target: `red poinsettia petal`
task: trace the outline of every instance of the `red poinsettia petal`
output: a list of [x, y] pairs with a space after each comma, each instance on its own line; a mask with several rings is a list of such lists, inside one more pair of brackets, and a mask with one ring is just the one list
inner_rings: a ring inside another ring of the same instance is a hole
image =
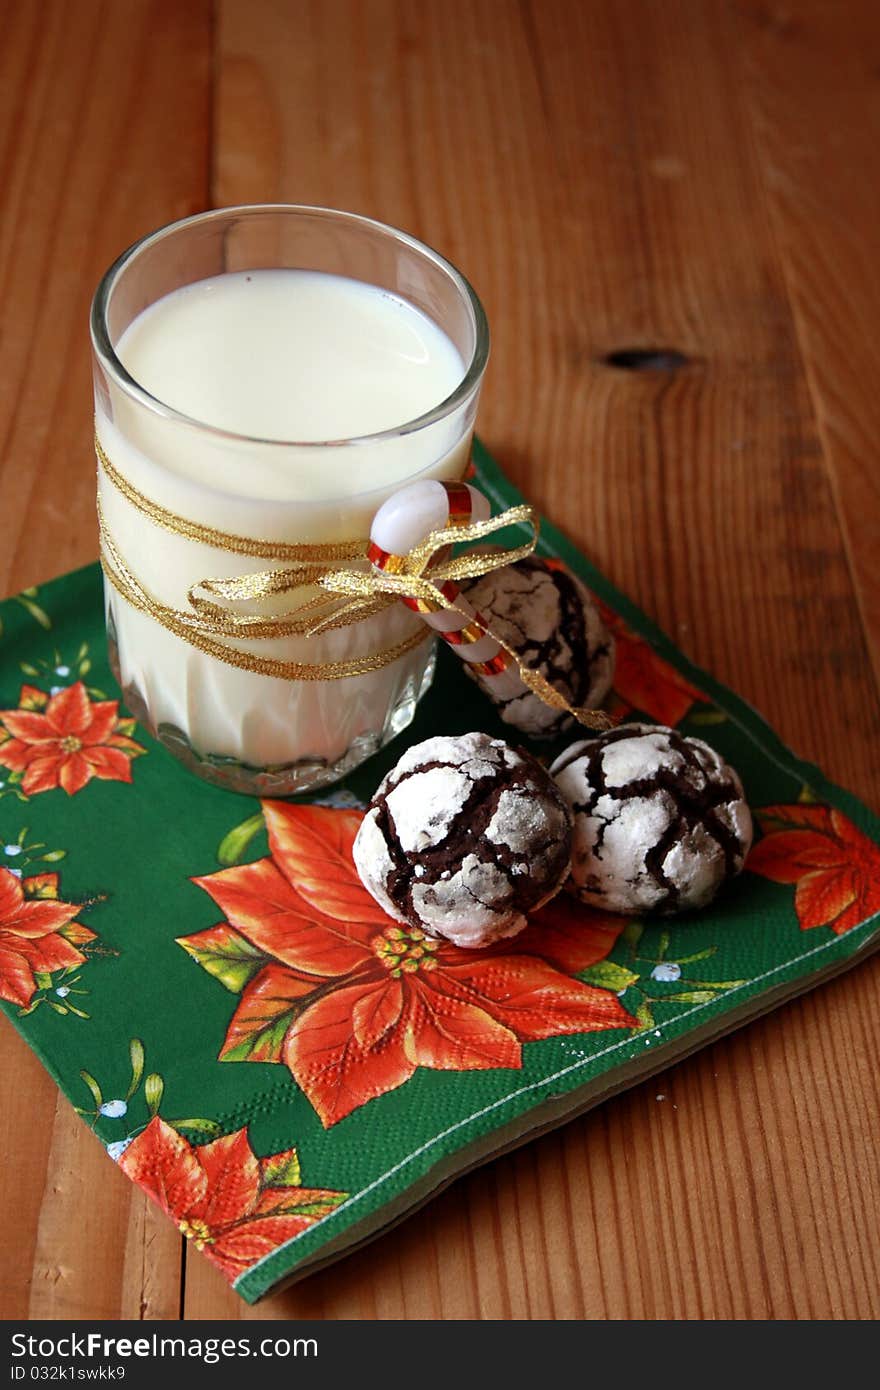
[[16, 916], [24, 903], [24, 894], [22, 881], [8, 869], [0, 866], [0, 926]]
[[856, 858], [874, 874], [880, 873], [880, 848], [851, 821], [835, 808], [830, 815], [832, 829], [845, 849], [848, 858]]
[[876, 911], [880, 910], [880, 905], [875, 905], [870, 911], [866, 911], [863, 902], [857, 900], [848, 907], [827, 925], [838, 935], [842, 935], [858, 926]]
[[365, 960], [364, 947], [348, 935], [344, 924], [320, 917], [298, 894], [270, 858], [204, 876], [192, 880], [207, 891], [233, 925], [261, 949], [294, 968], [317, 976], [332, 977], [347, 973]]
[[66, 940], [77, 947], [97, 939], [97, 934], [81, 923], [74, 921], [61, 928], [61, 934]]
[[795, 907], [802, 930], [831, 924], [854, 906], [858, 910], [859, 897], [857, 876], [850, 866], [843, 865], [832, 869], [826, 869], [804, 874], [798, 883], [795, 895]]
[[19, 708], [35, 711], [43, 711], [48, 703], [50, 697], [44, 692], [37, 688], [24, 683], [20, 688], [19, 703]]
[[[285, 1190], [289, 1187], [297, 1187], [300, 1180], [300, 1164], [296, 1145], [287, 1149], [259, 1158], [261, 1186], [271, 1188], [276, 1187], [280, 1190]], [[261, 1198], [257, 1206], [257, 1211], [263, 1210]]]
[[57, 736], [73, 736], [82, 738], [92, 723], [92, 706], [82, 681], [77, 683], [60, 691], [49, 700], [44, 717]]
[[754, 814], [756, 819], [767, 835], [782, 827], [806, 830], [814, 830], [826, 835], [833, 833], [832, 816], [831, 809], [825, 804], [804, 802], [800, 803], [771, 805], [757, 809]]
[[117, 748], [125, 752], [130, 757], [136, 757], [143, 753], [147, 750], [134, 739], [118, 733], [114, 733], [107, 741], [107, 746]]
[[119, 1160], [119, 1166], [171, 1216], [179, 1223], [204, 1201], [207, 1185], [207, 1177], [194, 1148], [184, 1138], [157, 1116], [151, 1120], [146, 1129], [132, 1141]]
[[129, 758], [118, 748], [93, 746], [85, 748], [82, 754], [91, 767], [95, 776], [102, 780], [116, 780], [128, 783], [132, 782], [131, 764]]
[[[0, 710], [0, 720], [13, 737], [27, 744], [38, 744], [57, 740], [58, 734], [54, 727], [48, 720], [45, 714], [27, 710]], [[7, 750], [8, 744], [4, 749], [4, 755]]]
[[34, 795], [44, 791], [55, 789], [59, 786], [59, 776], [63, 761], [63, 756], [59, 756], [58, 751], [54, 749], [46, 754], [38, 750], [36, 755], [29, 760], [22, 780], [22, 789], [29, 795]]
[[860, 907], [863, 920], [880, 912], [880, 877], [872, 875], [868, 880], [860, 875], [859, 887], [860, 893]]
[[[33, 970], [50, 973], [57, 970], [82, 964], [86, 959], [78, 950], [63, 937], [53, 932], [34, 940], [16, 938], [14, 949], [26, 960]], [[12, 946], [12, 942], [0, 929], [0, 945]]]
[[18, 937], [42, 937], [51, 931], [55, 931], [72, 921], [79, 911], [79, 903], [71, 902], [58, 902], [56, 898], [22, 898], [15, 908], [4, 912], [0, 909], [0, 931], [12, 931]]
[[318, 982], [314, 978], [304, 982], [283, 966], [267, 965], [244, 988], [219, 1055], [220, 1060], [242, 1060], [272, 1063], [281, 1061], [285, 1035], [292, 1020], [292, 1010], [296, 1009], [301, 1000], [313, 992]]
[[385, 980], [336, 988], [306, 1009], [294, 1023], [285, 1043], [284, 1060], [326, 1127], [334, 1124], [366, 1102], [403, 1084], [413, 1073], [415, 1065], [405, 1051], [401, 1025], [391, 1029], [372, 1047], [362, 1048], [354, 1036], [352, 1018], [353, 1009], [365, 992], [385, 990]]
[[243, 1128], [196, 1149], [196, 1157], [206, 1176], [207, 1183], [204, 1199], [191, 1209], [192, 1215], [205, 1221], [212, 1232], [219, 1232], [241, 1220], [253, 1210], [260, 1190], [260, 1166], [248, 1142], [247, 1129]]
[[55, 873], [42, 873], [26, 877], [21, 880], [21, 885], [25, 895], [30, 897], [51, 898], [57, 899], [58, 895], [59, 875]]
[[234, 1279], [247, 1268], [292, 1238], [315, 1224], [317, 1217], [298, 1214], [258, 1217], [245, 1221], [223, 1232], [214, 1243], [204, 1247], [203, 1253], [223, 1270], [230, 1279]]
[[255, 1211], [256, 1216], [288, 1213], [292, 1215], [298, 1214], [308, 1217], [313, 1221], [328, 1213], [339, 1205], [343, 1194], [335, 1191], [310, 1189], [292, 1186], [285, 1188], [269, 1188], [262, 1191], [258, 1200]]
[[263, 801], [263, 808], [271, 852], [276, 863], [304, 900], [324, 916], [346, 923], [348, 932], [365, 943], [376, 930], [389, 924], [389, 918], [363, 886], [354, 867], [352, 846], [363, 817], [359, 812], [304, 805], [289, 805], [280, 802]]
[[118, 715], [118, 701], [102, 701], [91, 703], [90, 708], [90, 718], [87, 727], [82, 736], [83, 743], [87, 745], [99, 745], [107, 743], [113, 734], [116, 727]]
[[35, 759], [45, 755], [46, 744], [29, 744], [17, 739], [13, 739], [4, 743], [0, 743], [0, 764], [11, 771], [17, 772], [24, 771]]
[[747, 869], [778, 883], [795, 883], [806, 873], [820, 869], [833, 869], [846, 863], [840, 844], [828, 837], [813, 830], [786, 830], [767, 834], [752, 848], [747, 861]]
[[500, 942], [493, 950], [493, 955], [509, 954], [513, 951], [527, 955], [540, 955], [568, 974], [576, 974], [604, 959], [608, 955], [626, 924], [619, 916], [594, 910], [578, 903], [569, 894], [560, 894], [541, 909], [530, 915], [529, 926], [512, 941]]
[[58, 785], [69, 795], [73, 795], [82, 789], [91, 779], [94, 774], [94, 770], [87, 758], [80, 752], [65, 755], [59, 760], [58, 777]]
[[521, 1064], [521, 1049], [516, 1037], [506, 1026], [484, 1009], [454, 996], [441, 994], [414, 977], [409, 981], [411, 999], [405, 1030], [406, 1053], [416, 1065], [445, 1070], [465, 1070], [498, 1068], [519, 1068]]
[[851, 862], [855, 857], [848, 848], [835, 838], [810, 831], [791, 830], [765, 836], [761, 844], [767, 841], [779, 843], [784, 840], [787, 853], [807, 870], [839, 867]]
[[404, 1003], [404, 992], [400, 981], [391, 979], [384, 988], [365, 991], [352, 1008], [352, 1026], [355, 1039], [362, 1048], [373, 1048], [400, 1019]]
[[470, 971], [465, 967], [445, 967], [431, 978], [441, 988], [470, 999], [525, 1041], [567, 1034], [636, 1026], [636, 1022], [611, 991], [590, 986], [562, 974], [545, 961], [531, 957], [510, 955], [482, 963]]
[[644, 712], [663, 724], [673, 727], [683, 719], [694, 702], [705, 700], [704, 694], [664, 659], [643, 639], [636, 634], [604, 603], [600, 603], [600, 608], [615, 637], [616, 651], [614, 690], [630, 707]]
[[795, 905], [802, 930], [827, 925], [840, 935], [880, 910], [880, 848], [839, 811], [822, 804], [801, 803], [762, 808], [757, 814], [765, 836], [753, 849], [746, 864], [749, 869], [779, 883], [796, 883]]
[[30, 1002], [36, 987], [31, 969], [18, 951], [10, 948], [0, 940], [0, 999], [15, 1005], [25, 1006]]
[[702, 698], [701, 693], [681, 676], [673, 667], [646, 647], [618, 643], [615, 681], [616, 689], [632, 708], [643, 711], [662, 724], [674, 727], [684, 719], [694, 702]]

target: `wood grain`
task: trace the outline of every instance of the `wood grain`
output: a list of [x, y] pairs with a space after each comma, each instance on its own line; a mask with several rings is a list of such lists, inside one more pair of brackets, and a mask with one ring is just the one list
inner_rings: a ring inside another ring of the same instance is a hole
[[[877, 135], [877, 8], [867, 0], [786, 7], [764, 0], [295, 0], [218, 0], [210, 82], [207, 7], [128, 3], [115, 7], [46, 5], [42, 32], [21, 0], [0, 50], [0, 131], [15, 131], [2, 155], [7, 214], [0, 225], [0, 272], [7, 297], [0, 416], [6, 432], [1, 581], [9, 591], [92, 556], [85, 306], [100, 269], [132, 235], [194, 205], [275, 199], [345, 206], [406, 227], [457, 261], [484, 298], [495, 340], [479, 428], [516, 482], [702, 664], [757, 704], [798, 751], [880, 806], [880, 707], [867, 644], [877, 656], [876, 543], [880, 520], [873, 452], [879, 287], [870, 251], [879, 217], [870, 170]], [[182, 1309], [187, 1317], [466, 1318], [866, 1318], [880, 1314], [880, 1165], [878, 1150], [880, 963], [872, 962], [559, 1131], [463, 1179], [398, 1229], [324, 1273], [249, 1310], [201, 1257], [188, 1251]], [[179, 1296], [177, 1235], [145, 1210], [66, 1110], [35, 1060], [6, 1027], [0, 1069], [7, 1230], [18, 1234], [0, 1253], [3, 1314], [174, 1316]], [[620, 349], [679, 352], [684, 365], [629, 371], [611, 363]], [[93, 1177], [100, 1185], [105, 1254], [80, 1234]]]
[[[96, 558], [88, 322], [90, 297], [103, 270], [130, 242], [160, 223], [207, 205], [212, 17], [207, 3], [146, 0], [109, 4], [93, 0], [16, 0], [3, 6], [3, 38], [0, 44], [0, 186], [4, 195], [0, 225], [0, 286], [4, 307], [0, 341], [0, 592], [11, 592]], [[112, 1166], [10, 1025], [2, 1023], [0, 1089], [3, 1240], [0, 1244], [0, 1317], [177, 1317], [180, 1303], [180, 1237]]]
[[[275, 4], [223, 0], [219, 25], [215, 199], [272, 198], [342, 205], [407, 226], [459, 262], [484, 298], [495, 338], [480, 431], [520, 485], [697, 658], [759, 705], [794, 744], [877, 804], [879, 712], [790, 295], [786, 257], [771, 208], [738, 17], [724, 4], [635, 5], [588, 3]], [[396, 1233], [340, 1266], [259, 1307], [257, 1315], [385, 1316], [480, 1317], [859, 1316], [876, 1307], [878, 1180], [869, 1129], [847, 1110], [854, 1091], [876, 1107], [876, 1047], [869, 1021], [880, 991], [880, 968], [868, 965], [851, 980], [827, 989], [586, 1119], [463, 1181]], [[186, 1309], [196, 1317], [237, 1304], [205, 1266], [188, 1259]], [[604, 361], [619, 348], [675, 348], [688, 359], [682, 371], [622, 372]], [[827, 1201], [832, 1136], [845, 1137], [861, 1157], [843, 1159], [848, 1197]], [[694, 1192], [709, 1194], [699, 1211], [688, 1209]], [[856, 243], [871, 227], [864, 218], [851, 233]], [[794, 119], [779, 138], [799, 139]]]
[[871, 4], [848, 6], [845, 21], [836, 7], [814, 0], [791, 7], [741, 0], [738, 10], [753, 127], [768, 207], [778, 242], [809, 384], [876, 673], [880, 670], [880, 475], [876, 466], [877, 441], [880, 436], [880, 398], [874, 386], [880, 375], [880, 275], [876, 230], [880, 223], [880, 182], [872, 175], [880, 133], [880, 7]]

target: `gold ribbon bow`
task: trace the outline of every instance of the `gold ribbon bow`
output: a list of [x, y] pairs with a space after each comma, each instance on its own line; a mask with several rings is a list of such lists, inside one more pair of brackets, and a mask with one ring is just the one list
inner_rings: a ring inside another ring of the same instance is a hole
[[[290, 680], [340, 679], [379, 670], [418, 646], [432, 634], [427, 625], [389, 649], [341, 661], [305, 663], [260, 656], [228, 644], [232, 641], [315, 636], [368, 619], [403, 598], [419, 600], [430, 610], [447, 609], [470, 619], [470, 613], [441, 590], [448, 582], [483, 576], [533, 554], [538, 542], [539, 523], [532, 507], [521, 504], [483, 522], [462, 522], [453, 517], [385, 571], [367, 564], [367, 540], [313, 545], [261, 541], [224, 532], [177, 515], [146, 497], [115, 468], [95, 435], [97, 462], [108, 480], [138, 512], [170, 533], [234, 553], [288, 561], [287, 566], [229, 578], [206, 578], [188, 589], [188, 610], [163, 604], [145, 589], [123, 557], [111, 535], [98, 499], [101, 563], [107, 579], [128, 603], [201, 651], [235, 667]], [[509, 657], [526, 687], [551, 707], [566, 711], [589, 728], [602, 729], [611, 725], [604, 713], [574, 709], [540, 674], [526, 666], [510, 646], [488, 627], [484, 630]], [[512, 525], [528, 525], [532, 532], [528, 541], [510, 550], [450, 555], [453, 544], [478, 542]], [[230, 611], [226, 604], [255, 603], [316, 587], [320, 591], [292, 609], [272, 615]]]

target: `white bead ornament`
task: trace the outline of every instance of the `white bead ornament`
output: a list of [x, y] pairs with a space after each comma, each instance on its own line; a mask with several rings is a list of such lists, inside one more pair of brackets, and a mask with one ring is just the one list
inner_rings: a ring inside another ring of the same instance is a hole
[[[397, 491], [379, 508], [372, 523], [368, 556], [375, 569], [393, 573], [399, 571], [402, 558], [436, 530], [489, 520], [492, 506], [481, 492], [468, 484], [431, 479], [414, 482]], [[402, 601], [414, 611], [452, 647], [460, 658], [468, 663], [481, 682], [499, 699], [510, 699], [526, 691], [511, 658], [495, 638], [487, 633], [485, 622], [463, 596], [457, 583], [448, 579], [438, 586], [444, 598], [457, 606], [452, 610], [425, 599], [402, 596]]]

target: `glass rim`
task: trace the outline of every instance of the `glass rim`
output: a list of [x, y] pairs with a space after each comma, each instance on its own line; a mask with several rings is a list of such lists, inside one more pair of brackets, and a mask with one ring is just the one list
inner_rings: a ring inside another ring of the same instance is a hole
[[[161, 417], [236, 443], [265, 447], [322, 449], [380, 443], [421, 430], [448, 417], [473, 394], [479, 385], [489, 356], [489, 328], [483, 305], [467, 278], [446, 258], [421, 240], [391, 225], [366, 216], [329, 207], [281, 203], [257, 203], [211, 209], [170, 222], [136, 240], [110, 265], [98, 284], [91, 304], [90, 327], [93, 349], [104, 370], [129, 397]], [[112, 293], [122, 273], [141, 252], [193, 224], [264, 213], [290, 213], [309, 214], [350, 223], [388, 235], [432, 262], [451, 279], [471, 313], [475, 337], [474, 348], [461, 381], [448, 396], [420, 415], [384, 430], [340, 439], [304, 440], [270, 438], [232, 431], [177, 410], [148, 391], [124, 367], [110, 339], [107, 318]]]

